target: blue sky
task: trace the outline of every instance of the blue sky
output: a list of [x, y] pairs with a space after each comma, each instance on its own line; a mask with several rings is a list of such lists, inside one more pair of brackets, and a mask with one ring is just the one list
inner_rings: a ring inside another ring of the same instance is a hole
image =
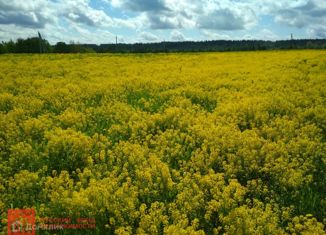
[[259, 39], [270, 40], [289, 39], [291, 32], [297, 38], [326, 38], [326, 0], [293, 0], [289, 1], [261, 0], [23, 0], [0, 0], [0, 40], [23, 38], [37, 35], [38, 30], [49, 41], [54, 44], [58, 41], [101, 44], [115, 42], [115, 37], [118, 37], [119, 42], [131, 43], [138, 42], [149, 42], [195, 40], [214, 40], [225, 39], [229, 40], [248, 39]]

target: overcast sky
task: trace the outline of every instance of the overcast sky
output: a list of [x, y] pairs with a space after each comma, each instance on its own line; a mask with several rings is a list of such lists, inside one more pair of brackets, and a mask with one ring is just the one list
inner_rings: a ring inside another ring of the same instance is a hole
[[0, 40], [6, 40], [36, 36], [38, 30], [51, 43], [62, 41], [68, 42], [73, 41], [83, 43], [114, 43], [117, 34], [119, 42], [143, 42], [197, 40], [240, 39], [263, 39], [268, 40], [289, 39], [291, 32], [297, 38], [326, 38], [326, 0], [0, 0]]

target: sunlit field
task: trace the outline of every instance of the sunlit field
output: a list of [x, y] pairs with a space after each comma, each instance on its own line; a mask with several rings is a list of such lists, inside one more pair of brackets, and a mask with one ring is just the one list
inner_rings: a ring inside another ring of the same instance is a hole
[[[2, 234], [7, 234], [7, 211], [11, 208], [35, 208], [37, 222], [42, 218], [90, 218], [96, 220], [96, 228], [79, 230], [66, 229], [56, 234], [293, 234], [323, 234], [326, 216], [326, 51], [286, 51], [219, 53], [142, 54], [0, 55], [0, 213]], [[36, 234], [47, 234], [46, 230]]]

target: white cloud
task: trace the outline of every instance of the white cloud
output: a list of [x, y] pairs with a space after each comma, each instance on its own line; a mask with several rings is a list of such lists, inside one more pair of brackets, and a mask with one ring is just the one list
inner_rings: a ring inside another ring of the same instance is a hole
[[48, 23], [55, 23], [55, 18], [53, 15], [54, 11], [49, 7], [47, 7], [47, 4], [52, 5], [52, 3], [47, 3], [47, 1], [43, 0], [28, 1], [24, 1], [12, 0], [13, 1], [0, 0], [0, 25], [9, 25], [7, 24], [16, 25], [32, 28], [43, 28]]
[[147, 32], [142, 32], [141, 34], [140, 32], [140, 36], [139, 34], [141, 40], [140, 41], [152, 42], [156, 42], [160, 40], [159, 39], [158, 36], [155, 35], [151, 33]]
[[301, 0], [298, 4], [291, 7], [287, 7], [276, 11], [277, 14], [275, 18], [276, 22], [299, 28], [306, 28], [308, 33], [311, 37], [326, 38], [326, 27], [325, 29], [326, 21], [326, 1], [314, 0], [307, 0], [305, 1]]
[[308, 35], [312, 37], [325, 38], [326, 32], [325, 28], [326, 22], [326, 1], [322, 0], [307, 0], [285, 1], [278, 1], [266, 0], [268, 1], [259, 0], [260, 9], [263, 13], [274, 17], [276, 23], [282, 26], [284, 25], [301, 29], [306, 29]]
[[163, 0], [107, 0], [115, 7], [123, 8], [125, 9], [138, 12], [157, 11], [168, 10], [168, 9], [165, 4], [165, 1]]
[[170, 39], [173, 41], [185, 41], [186, 39], [186, 37], [180, 32], [176, 30], [173, 30], [170, 35]]
[[326, 26], [324, 25], [315, 25], [308, 28], [307, 32], [310, 38], [314, 38], [325, 39], [326, 37]]
[[280, 39], [280, 37], [272, 31], [268, 29], [263, 29], [254, 35], [254, 39], [262, 40], [266, 40], [275, 41]]
[[43, 0], [30, 0], [20, 1], [16, 0], [10, 1], [4, 0], [0, 0], [0, 24], [11, 24], [18, 25], [29, 28], [44, 28], [46, 24], [52, 24], [59, 21], [59, 19], [64, 18], [70, 21], [91, 26], [108, 26], [113, 24], [112, 19], [104, 11], [91, 8], [88, 0], [59, 0], [55, 2]]
[[232, 39], [230, 35], [227, 34], [222, 32], [218, 32], [211, 30], [202, 30], [203, 35], [202, 39], [205, 40], [205, 39], [208, 40], [230, 40]]
[[119, 27], [123, 22], [116, 22], [102, 10], [95, 9], [89, 6], [90, 0], [58, 0], [54, 2], [45, 0], [28, 0], [22, 1], [14, 0], [9, 3], [5, 0], [0, 0], [0, 26], [4, 31], [0, 37], [3, 40], [16, 39], [20, 37], [26, 38], [24, 37], [36, 36], [38, 30], [47, 35], [47, 39], [52, 42], [61, 41], [69, 42], [70, 40], [88, 42], [103, 42], [108, 41], [107, 36], [109, 27]]
[[256, 15], [254, 11], [249, 4], [242, 4], [242, 3], [224, 0], [225, 1], [210, 0], [212, 1], [200, 0], [196, 1], [192, 0], [185, 1], [175, 0], [114, 0], [110, 0], [112, 6], [122, 9], [126, 9], [130, 11], [146, 13], [148, 24], [152, 29], [167, 29], [184, 28], [186, 29], [200, 27], [198, 28], [231, 30], [245, 29], [255, 24], [257, 20]]
[[144, 28], [148, 28], [149, 26], [147, 22], [147, 16], [144, 14], [139, 14], [138, 16], [127, 18], [126, 19], [116, 18], [113, 19], [113, 27], [120, 28], [126, 28], [133, 29], [137, 31], [141, 31]]
[[113, 22], [110, 16], [109, 16], [102, 10], [93, 9], [93, 8], [89, 6], [89, 1], [85, 0], [69, 0], [63, 1], [65, 0], [60, 0], [60, 3], [59, 1], [61, 11], [59, 14], [69, 20], [80, 24], [84, 24], [90, 26], [98, 27], [101, 26], [109, 26], [113, 25]]
[[[187, 40], [181, 32], [191, 31], [203, 33], [194, 37], [193, 40], [234, 39], [241, 39], [246, 35], [252, 38], [273, 40], [282, 38], [283, 28], [297, 28], [304, 36], [314, 38], [326, 38], [326, 1], [320, 0], [300, 0], [286, 1], [264, 0], [102, 0], [93, 5], [91, 0], [0, 0], [0, 39], [5, 40], [34, 35], [39, 31], [45, 34], [52, 43], [61, 40], [77, 40], [83, 42], [110, 42], [114, 36], [111, 32], [116, 31], [120, 33], [120, 38], [125, 37], [128, 43], [139, 40], [148, 41], [156, 41], [158, 37], [177, 41], [182, 40]], [[263, 15], [273, 19], [269, 25], [262, 21]], [[131, 34], [135, 36], [126, 37]]]

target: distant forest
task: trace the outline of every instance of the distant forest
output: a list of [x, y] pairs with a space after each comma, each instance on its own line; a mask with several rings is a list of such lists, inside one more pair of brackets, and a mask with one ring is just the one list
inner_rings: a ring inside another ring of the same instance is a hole
[[226, 51], [245, 51], [268, 50], [297, 49], [326, 49], [326, 39], [308, 39], [286, 40], [274, 41], [252, 40], [224, 40], [202, 41], [167, 42], [147, 43], [140, 43], [128, 44], [124, 43], [110, 44], [103, 44], [99, 45], [93, 44], [87, 44], [71, 43], [67, 44], [63, 42], [59, 42], [52, 46], [47, 40], [37, 37], [22, 39], [0, 43], [0, 54], [7, 53], [145, 53], [168, 52], [203, 52]]

